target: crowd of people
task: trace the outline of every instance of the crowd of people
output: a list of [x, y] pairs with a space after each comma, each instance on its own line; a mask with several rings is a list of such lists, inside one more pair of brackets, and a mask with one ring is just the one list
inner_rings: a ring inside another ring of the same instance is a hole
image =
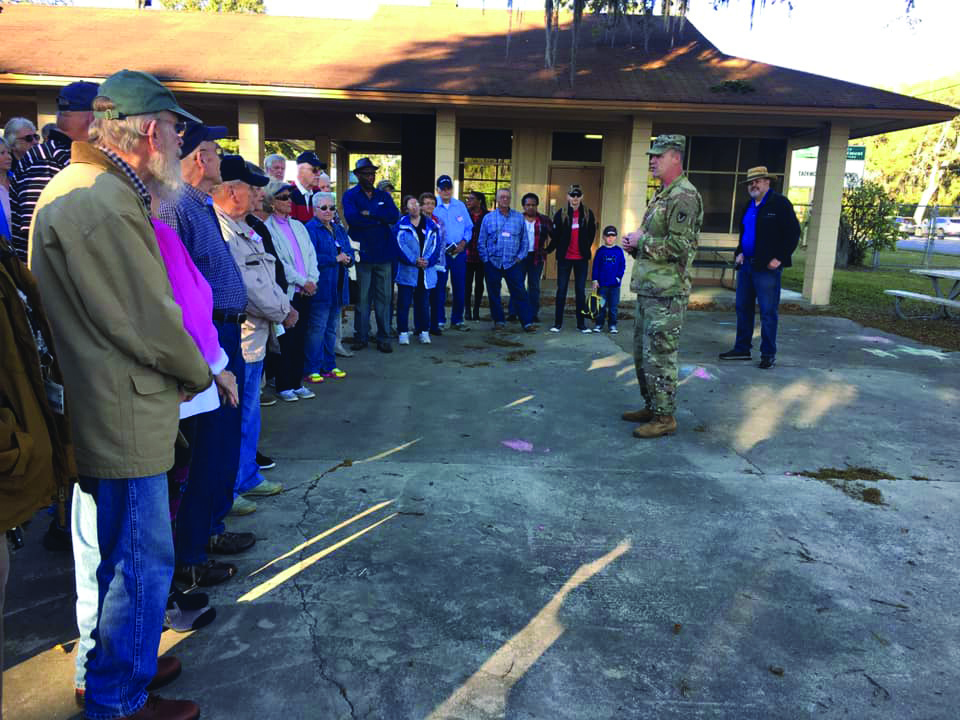
[[[540, 284], [547, 255], [555, 252], [558, 275], [552, 333], [562, 330], [570, 274], [574, 276], [577, 328], [582, 332], [617, 331], [618, 303], [626, 263], [615, 226], [605, 226], [594, 257], [599, 224], [576, 183], [567, 189], [567, 203], [551, 218], [539, 212], [540, 198], [527, 192], [514, 210], [510, 188], [499, 187], [492, 211], [479, 191], [457, 200], [451, 176], [439, 175], [434, 191], [405, 196], [398, 209], [389, 180], [376, 183], [378, 166], [362, 157], [352, 169], [358, 184], [343, 193], [339, 208], [325, 165], [312, 150], [296, 156], [296, 178], [286, 179], [287, 158], [267, 156], [263, 169], [218, 147], [228, 129], [205, 124], [180, 106], [173, 94], [150, 74], [123, 69], [101, 83], [73, 82], [59, 94], [57, 122], [45, 141], [24, 117], [8, 121], [0, 149], [0, 296], [6, 298], [0, 424], [4, 500], [0, 524], [15, 528], [55, 496], [64, 512], [53, 523], [68, 529], [76, 572], [78, 643], [74, 696], [91, 720], [197, 718], [198, 705], [152, 694], [181, 673], [179, 660], [157, 656], [161, 629], [195, 630], [213, 621], [216, 612], [200, 589], [228, 581], [238, 570], [227, 558], [251, 549], [255, 534], [227, 530], [226, 517], [254, 512], [257, 500], [283, 491], [263, 474], [277, 464], [258, 450], [262, 406], [316, 398], [313, 387], [347, 378], [337, 359], [374, 345], [383, 352], [453, 330], [464, 332], [478, 320], [485, 287], [494, 331], [515, 320], [528, 333], [540, 324]], [[640, 423], [636, 437], [657, 437], [675, 431], [676, 353], [702, 214], [700, 196], [682, 173], [682, 136], [660, 136], [651, 148], [651, 170], [665, 184], [646, 212], [643, 228], [621, 242], [637, 259], [630, 288], [638, 295], [635, 358], [645, 409], [623, 415]], [[757, 224], [737, 254], [756, 264], [743, 291], [750, 296], [735, 348], [721, 359], [749, 358], [753, 299], [761, 294], [761, 314], [775, 301], [766, 274], [789, 262], [790, 240], [772, 247], [757, 209], [770, 198], [763, 219], [784, 208], [763, 167], [752, 170], [747, 222]], [[343, 308], [355, 305], [351, 350], [342, 344]], [[0, 538], [0, 610], [7, 571], [7, 539]], [[774, 352], [775, 317], [764, 325], [763, 355]], [[587, 307], [587, 272], [592, 258], [596, 308]], [[511, 296], [505, 313], [500, 295], [504, 280]], [[446, 318], [448, 280], [452, 293], [450, 324]]]

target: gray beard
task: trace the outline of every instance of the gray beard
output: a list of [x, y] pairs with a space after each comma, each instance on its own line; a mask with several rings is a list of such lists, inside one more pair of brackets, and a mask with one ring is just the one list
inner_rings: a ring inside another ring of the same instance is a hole
[[147, 168], [151, 179], [146, 184], [152, 195], [159, 201], [175, 203], [182, 193], [183, 187], [179, 150], [175, 147], [168, 152], [152, 154], [148, 161]]

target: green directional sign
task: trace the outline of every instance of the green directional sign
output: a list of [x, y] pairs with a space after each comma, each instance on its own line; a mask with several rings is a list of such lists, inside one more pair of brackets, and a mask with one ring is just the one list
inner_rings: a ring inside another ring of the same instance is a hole
[[847, 151], [847, 160], [851, 160], [864, 161], [866, 150], [865, 146], [848, 146]]

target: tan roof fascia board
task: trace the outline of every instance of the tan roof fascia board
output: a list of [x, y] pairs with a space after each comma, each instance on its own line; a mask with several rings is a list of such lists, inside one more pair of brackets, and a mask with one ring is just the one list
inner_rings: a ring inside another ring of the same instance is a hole
[[[440, 106], [464, 106], [497, 108], [584, 109], [641, 114], [662, 114], [666, 112], [688, 112], [726, 114], [774, 115], [824, 119], [871, 118], [930, 123], [949, 121], [959, 113], [955, 111], [849, 108], [680, 103], [560, 98], [512, 97], [396, 92], [375, 90], [333, 89], [170, 80], [163, 83], [172, 91], [199, 94], [234, 95], [257, 98], [285, 98]], [[79, 80], [101, 82], [103, 78], [82, 78], [63, 76], [43, 76], [0, 72], [0, 87], [30, 85], [43, 87], [60, 86]]]

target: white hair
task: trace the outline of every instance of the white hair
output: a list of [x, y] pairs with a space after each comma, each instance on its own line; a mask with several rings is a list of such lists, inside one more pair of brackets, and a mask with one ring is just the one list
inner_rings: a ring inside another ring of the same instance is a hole
[[318, 192], [313, 194], [312, 199], [312, 204], [314, 208], [319, 207], [321, 203], [325, 200], [334, 204], [336, 203], [336, 196], [331, 192]]
[[32, 132], [36, 133], [36, 127], [32, 121], [23, 117], [14, 117], [7, 122], [4, 128], [4, 139], [10, 146], [16, 140], [16, 136], [19, 131], [24, 128], [29, 128]]
[[[136, 145], [146, 134], [146, 129], [149, 123], [160, 118], [157, 113], [140, 114], [122, 119], [109, 119], [95, 118], [89, 128], [89, 142], [94, 145], [103, 145], [111, 149], [124, 153], [132, 152]], [[103, 96], [97, 96], [93, 102], [93, 111], [100, 111], [110, 110], [116, 107], [110, 98]]]
[[263, 168], [268, 171], [271, 166], [277, 161], [282, 162], [285, 167], [286, 162], [286, 158], [281, 154], [272, 154], [267, 156], [264, 160]]

